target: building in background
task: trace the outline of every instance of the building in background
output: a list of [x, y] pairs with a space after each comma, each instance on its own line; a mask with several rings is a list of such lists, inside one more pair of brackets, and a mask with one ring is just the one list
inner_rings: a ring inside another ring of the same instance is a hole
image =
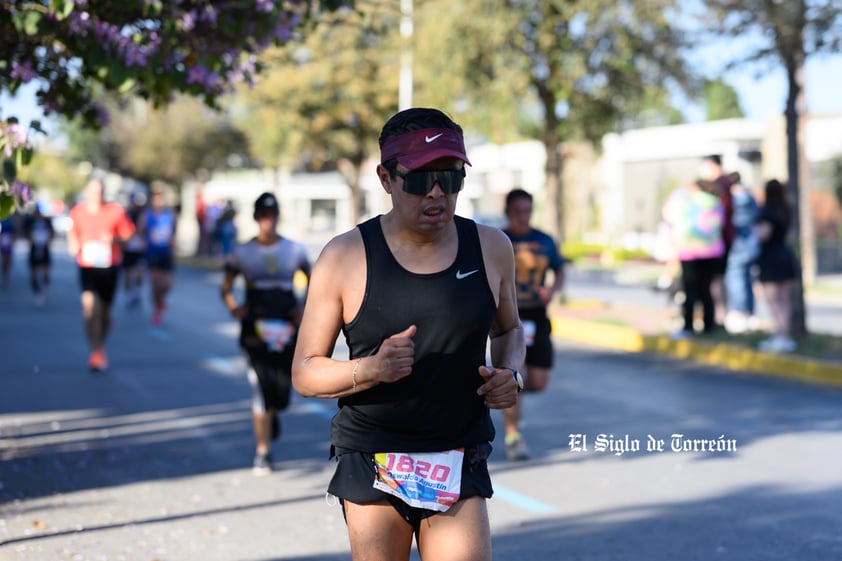
[[[598, 149], [583, 143], [567, 143], [563, 148], [564, 170], [565, 240], [577, 240], [633, 250], [656, 251], [658, 227], [665, 198], [679, 183], [696, 180], [703, 155], [720, 154], [725, 172], [739, 171], [747, 187], [759, 195], [767, 178], [786, 178], [786, 140], [783, 116], [764, 122], [735, 119], [639, 129], [606, 135]], [[202, 185], [205, 201], [231, 200], [237, 209], [249, 209], [249, 204], [263, 191], [275, 192], [281, 203], [281, 231], [317, 249], [336, 233], [351, 228], [351, 191], [340, 173], [293, 174], [280, 177], [271, 171], [244, 170], [216, 173]], [[467, 147], [472, 162], [456, 212], [490, 225], [503, 225], [503, 198], [512, 187], [519, 186], [534, 194], [538, 227], [550, 213], [544, 204], [545, 165], [546, 155], [541, 141], [525, 141], [503, 145], [483, 144]], [[817, 220], [817, 251], [820, 255], [818, 272], [842, 270], [839, 248], [840, 208], [834, 191], [842, 179], [842, 116], [809, 116], [804, 131], [811, 205]], [[390, 205], [375, 175], [376, 160], [369, 160], [361, 176], [367, 214], [360, 221], [386, 211]], [[181, 252], [191, 253], [198, 234], [191, 206], [195, 184], [182, 186], [182, 222], [179, 226]], [[252, 218], [239, 212], [236, 221], [241, 241], [254, 235]]]

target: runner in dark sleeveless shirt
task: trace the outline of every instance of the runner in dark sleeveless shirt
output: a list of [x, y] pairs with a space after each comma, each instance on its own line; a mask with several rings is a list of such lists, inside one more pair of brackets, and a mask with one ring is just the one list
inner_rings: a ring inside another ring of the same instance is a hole
[[[515, 369], [523, 362], [525, 350], [514, 284], [514, 259], [511, 245], [503, 232], [454, 215], [457, 197], [464, 181], [465, 149], [460, 126], [435, 109], [410, 109], [393, 116], [381, 132], [381, 163], [377, 168], [378, 177], [394, 208], [329, 241], [314, 267], [293, 364], [293, 385], [303, 396], [339, 398], [339, 410], [331, 426], [332, 453], [339, 461], [328, 491], [340, 499], [345, 515], [354, 559], [408, 561], [414, 536], [422, 557], [489, 561], [491, 557], [490, 531], [485, 500], [493, 493], [486, 460], [495, 434], [489, 411], [515, 405], [522, 381]], [[350, 350], [350, 360], [332, 359], [334, 344], [341, 330]], [[486, 365], [486, 347], [490, 336], [490, 365]]]

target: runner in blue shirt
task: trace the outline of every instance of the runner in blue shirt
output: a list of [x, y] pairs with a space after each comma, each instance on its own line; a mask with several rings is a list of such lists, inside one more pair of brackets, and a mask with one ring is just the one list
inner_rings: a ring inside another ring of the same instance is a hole
[[[523, 371], [525, 375], [525, 391], [539, 392], [544, 390], [547, 384], [554, 354], [551, 338], [551, 324], [547, 314], [547, 306], [555, 294], [562, 290], [564, 282], [564, 262], [554, 240], [547, 234], [530, 226], [533, 207], [532, 195], [526, 191], [518, 188], [511, 191], [506, 198], [505, 212], [508, 222], [505, 232], [512, 241], [515, 256], [516, 282], [519, 315], [523, 325], [526, 344], [526, 356]], [[504, 411], [505, 437], [508, 458], [512, 460], [528, 460], [529, 452], [525, 440], [519, 430], [521, 412], [520, 399], [516, 405]], [[546, 282], [548, 272], [552, 272], [552, 285]]]
[[145, 257], [149, 273], [154, 311], [152, 318], [153, 325], [160, 325], [166, 306], [166, 296], [173, 286], [174, 248], [176, 229], [176, 215], [170, 208], [165, 207], [165, 196], [163, 191], [157, 190], [152, 193], [151, 200], [151, 206], [142, 216], [139, 227], [140, 233], [145, 242], [146, 251]]

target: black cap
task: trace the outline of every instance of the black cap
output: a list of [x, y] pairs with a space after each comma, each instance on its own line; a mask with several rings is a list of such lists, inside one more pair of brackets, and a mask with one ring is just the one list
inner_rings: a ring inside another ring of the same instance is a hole
[[256, 199], [254, 207], [254, 212], [257, 213], [267, 211], [278, 213], [279, 211], [279, 205], [276, 197], [272, 194], [268, 192], [265, 192]]

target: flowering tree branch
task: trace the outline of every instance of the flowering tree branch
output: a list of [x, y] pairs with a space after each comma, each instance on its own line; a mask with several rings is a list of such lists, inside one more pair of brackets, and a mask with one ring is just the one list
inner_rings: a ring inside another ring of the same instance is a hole
[[[14, 94], [23, 84], [35, 83], [37, 100], [45, 115], [56, 114], [79, 119], [87, 126], [99, 128], [108, 122], [107, 112], [94, 100], [100, 91], [148, 99], [157, 106], [167, 104], [175, 93], [180, 92], [200, 98], [211, 107], [237, 83], [253, 83], [261, 69], [256, 56], [268, 46], [285, 44], [316, 9], [336, 9], [353, 1], [323, 0], [124, 0], [118, 2], [91, 0], [7, 0], [0, 5], [0, 88]], [[19, 123], [13, 117], [6, 119], [2, 130], [5, 151], [22, 155], [18, 165], [24, 164], [31, 147], [21, 136]], [[5, 196], [11, 193], [15, 179], [4, 174]]]

